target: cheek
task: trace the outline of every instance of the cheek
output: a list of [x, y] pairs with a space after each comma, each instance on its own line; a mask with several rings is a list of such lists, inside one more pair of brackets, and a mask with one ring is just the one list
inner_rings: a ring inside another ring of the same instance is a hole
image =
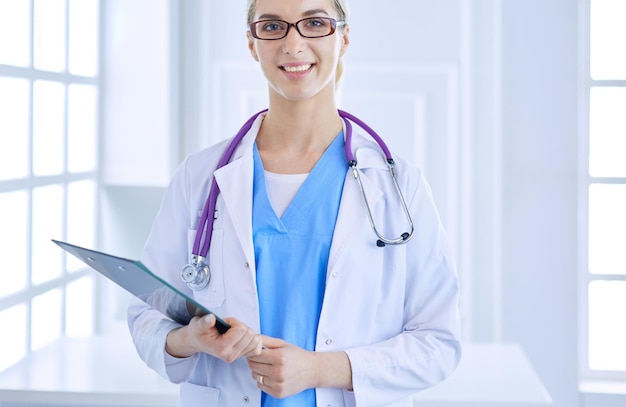
[[258, 62], [261, 69], [264, 73], [268, 73], [272, 68], [275, 68], [275, 64], [274, 64], [270, 62], [271, 60], [267, 55], [262, 52], [257, 56], [257, 62]]
[[345, 50], [343, 43], [341, 42], [342, 43], [337, 43], [333, 50], [332, 50], [334, 57], [334, 64], [336, 65], [344, 54]]
[[270, 61], [275, 59], [276, 55], [276, 51], [274, 41], [269, 41], [261, 42], [257, 40], [254, 45], [252, 49], [253, 55], [256, 60], [262, 64], [266, 64]]

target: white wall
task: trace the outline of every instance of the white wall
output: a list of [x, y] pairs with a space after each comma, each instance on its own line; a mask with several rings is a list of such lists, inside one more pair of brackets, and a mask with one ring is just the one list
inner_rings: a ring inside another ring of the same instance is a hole
[[[96, 248], [127, 258], [139, 258], [166, 185], [179, 161], [177, 129], [178, 123], [176, 53], [179, 45], [172, 41], [177, 25], [170, 0], [107, 0], [101, 2], [102, 20], [102, 95], [100, 160], [102, 167], [100, 202], [99, 237]], [[101, 305], [96, 322], [96, 332], [111, 333], [124, 329], [128, 294], [102, 277], [97, 287]]]
[[177, 47], [170, 43], [172, 28], [170, 0], [108, 0], [103, 2], [103, 52], [102, 65], [103, 91], [105, 99], [102, 114], [102, 168], [103, 182], [107, 184], [124, 185], [164, 185], [168, 181], [175, 163], [172, 158], [176, 149], [176, 144], [171, 136], [176, 117], [171, 106], [177, 101], [171, 87], [175, 65], [170, 65]]
[[578, 56], [577, 39], [577, 2], [569, 0], [526, 0], [522, 1], [502, 1], [502, 240], [502, 339], [521, 343], [553, 397], [557, 406], [571, 406], [577, 404], [577, 263], [577, 68]]

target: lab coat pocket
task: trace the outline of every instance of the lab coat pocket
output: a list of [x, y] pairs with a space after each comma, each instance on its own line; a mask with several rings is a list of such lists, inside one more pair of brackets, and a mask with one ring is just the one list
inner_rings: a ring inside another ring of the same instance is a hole
[[[224, 234], [223, 230], [218, 229], [214, 229], [212, 234], [211, 245], [207, 260], [209, 265], [210, 279], [209, 284], [204, 289], [192, 292], [194, 299], [212, 311], [217, 308], [223, 305], [225, 296], [223, 265], [223, 238]], [[189, 251], [191, 252], [196, 232], [195, 230], [188, 230]]]
[[179, 406], [190, 407], [205, 407], [218, 406], [220, 393], [219, 389], [187, 383], [180, 384]]

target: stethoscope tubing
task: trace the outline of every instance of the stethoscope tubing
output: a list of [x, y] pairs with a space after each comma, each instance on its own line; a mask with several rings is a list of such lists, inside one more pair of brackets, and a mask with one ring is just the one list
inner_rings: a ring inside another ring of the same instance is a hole
[[346, 157], [349, 162], [356, 161], [351, 144], [352, 127], [348, 120], [352, 121], [368, 133], [375, 140], [382, 150], [388, 162], [389, 160], [393, 161], [392, 155], [386, 144], [382, 139], [371, 127], [355, 116], [342, 110], [338, 110], [339, 114], [344, 120], [346, 124], [346, 130], [345, 151]]
[[[215, 209], [218, 195], [220, 191], [214, 176], [213, 178], [208, 198], [203, 210], [194, 242], [192, 255], [199, 257], [206, 258], [210, 248], [210, 235], [212, 231], [215, 218]], [[226, 149], [217, 165], [216, 170], [228, 164], [234, 153], [238, 145], [248, 132], [259, 115], [267, 112], [267, 108], [255, 114], [244, 124]], [[202, 243], [202, 250], [199, 251], [200, 246], [203, 236], [205, 241]], [[208, 215], [213, 213], [213, 217]]]
[[[354, 176], [357, 181], [367, 209], [370, 225], [379, 239], [377, 245], [382, 248], [386, 244], [400, 244], [408, 242], [413, 235], [414, 227], [409, 211], [395, 176], [395, 166], [393, 158], [389, 149], [380, 136], [369, 126], [355, 116], [342, 110], [337, 111], [344, 121], [346, 126], [345, 147], [345, 154]], [[352, 126], [350, 121], [355, 123], [369, 134], [377, 142], [385, 156], [395, 188], [400, 198], [405, 215], [411, 228], [411, 232], [403, 233], [398, 239], [389, 239], [382, 236], [375, 226], [368, 199], [357, 169], [357, 161], [352, 150]], [[195, 264], [203, 263], [209, 253], [214, 222], [217, 197], [220, 191], [215, 178], [213, 176], [209, 194], [200, 219], [194, 242], [191, 261]], [[257, 117], [269, 110], [265, 108], [247, 120], [229, 144], [219, 161], [216, 170], [226, 165], [231, 159], [238, 145], [252, 127]]]
[[[393, 245], [406, 243], [412, 238], [414, 230], [414, 225], [403, 195], [401, 192], [395, 173], [395, 163], [389, 149], [386, 144], [378, 134], [370, 127], [365, 123], [353, 115], [340, 110], [340, 114], [343, 118], [346, 125], [346, 133], [345, 146], [346, 156], [349, 162], [348, 163], [357, 182], [362, 195], [363, 200], [366, 206], [369, 222], [372, 229], [378, 238], [377, 243], [377, 247], [383, 247], [387, 244]], [[385, 155], [388, 167], [397, 193], [399, 197], [406, 217], [410, 226], [411, 230], [402, 234], [399, 238], [393, 239], [385, 238], [376, 228], [371, 209], [357, 166], [357, 161], [352, 151], [351, 143], [352, 127], [349, 120], [353, 121], [368, 133], [377, 143]]]

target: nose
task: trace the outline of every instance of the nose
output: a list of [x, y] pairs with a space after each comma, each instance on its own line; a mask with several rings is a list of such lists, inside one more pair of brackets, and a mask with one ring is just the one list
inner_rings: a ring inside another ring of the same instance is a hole
[[300, 35], [295, 25], [292, 24], [284, 40], [283, 48], [285, 53], [294, 56], [298, 54], [303, 51], [306, 44], [306, 39]]

